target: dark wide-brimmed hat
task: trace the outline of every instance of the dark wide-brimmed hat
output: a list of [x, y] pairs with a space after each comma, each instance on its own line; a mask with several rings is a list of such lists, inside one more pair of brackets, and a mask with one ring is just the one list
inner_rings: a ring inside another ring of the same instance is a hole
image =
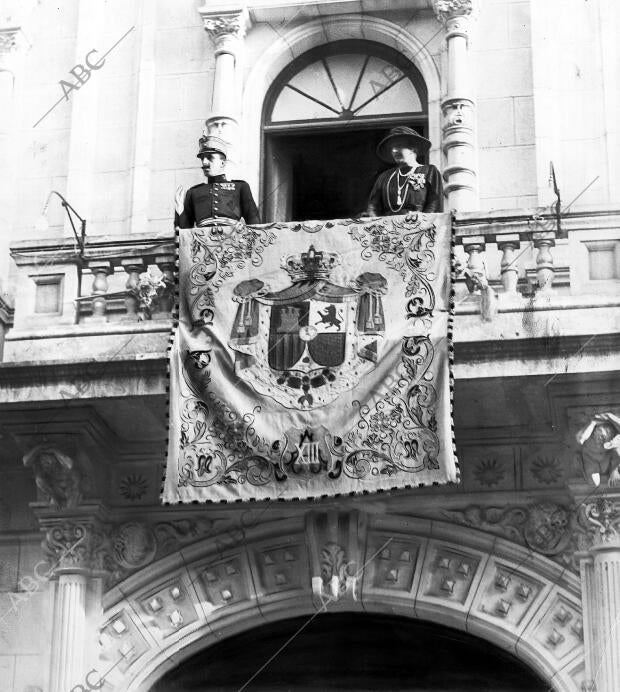
[[202, 158], [209, 153], [216, 152], [222, 154], [226, 159], [228, 155], [228, 143], [219, 137], [211, 135], [203, 135], [199, 140], [199, 151], [197, 155], [198, 158]]
[[379, 157], [384, 161], [389, 163], [393, 163], [393, 158], [391, 154], [391, 148], [395, 140], [407, 141], [408, 144], [419, 152], [424, 154], [431, 146], [431, 142], [410, 128], [405, 126], [398, 126], [391, 129], [388, 135], [378, 144], [376, 152]]

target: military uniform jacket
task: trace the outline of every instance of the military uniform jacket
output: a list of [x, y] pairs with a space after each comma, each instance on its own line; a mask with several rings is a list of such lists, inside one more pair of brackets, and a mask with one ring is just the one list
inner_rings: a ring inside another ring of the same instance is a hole
[[[402, 206], [397, 203], [398, 183], [398, 168], [392, 168], [379, 175], [370, 193], [367, 211], [367, 216], [384, 216], [407, 213], [408, 211], [439, 212], [443, 211], [443, 197], [441, 175], [438, 169], [432, 165], [421, 165], [414, 168], [410, 172], [418, 175], [421, 185], [420, 189], [414, 189], [410, 183], [401, 191], [404, 201], [401, 197]], [[403, 180], [401, 177], [400, 181], [402, 189]]]
[[203, 222], [216, 217], [222, 217], [238, 220], [242, 218], [248, 224], [257, 224], [261, 223], [258, 210], [247, 182], [240, 180], [227, 181], [225, 175], [208, 178], [208, 182], [199, 184], [190, 188], [185, 194], [182, 213], [175, 209], [175, 226], [182, 228], [189, 228], [202, 225]]

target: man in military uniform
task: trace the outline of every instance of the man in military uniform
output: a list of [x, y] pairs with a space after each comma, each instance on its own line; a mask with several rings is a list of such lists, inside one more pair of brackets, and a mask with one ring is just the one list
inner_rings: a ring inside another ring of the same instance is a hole
[[186, 191], [181, 187], [177, 190], [175, 204], [175, 226], [181, 228], [189, 228], [211, 224], [215, 218], [237, 220], [242, 219], [248, 224], [259, 224], [261, 220], [248, 183], [242, 180], [227, 181], [225, 173], [228, 146], [226, 142], [219, 137], [203, 135], [199, 141], [199, 151], [197, 155], [201, 162], [206, 181], [192, 187]]

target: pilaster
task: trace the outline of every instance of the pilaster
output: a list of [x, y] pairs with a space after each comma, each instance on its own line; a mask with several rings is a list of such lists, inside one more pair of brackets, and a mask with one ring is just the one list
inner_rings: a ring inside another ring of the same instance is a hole
[[239, 144], [239, 106], [241, 91], [241, 78], [239, 65], [245, 34], [249, 24], [248, 10], [242, 7], [225, 12], [214, 13], [206, 5], [198, 10], [202, 18], [205, 30], [213, 42], [215, 50], [215, 71], [210, 114], [206, 121], [206, 134], [220, 137], [231, 145], [232, 154], [229, 158], [234, 162]]
[[95, 631], [89, 621], [89, 613], [101, 611], [100, 590], [95, 583], [102, 576], [105, 558], [105, 534], [103, 509], [100, 503], [93, 502], [60, 511], [48, 506], [35, 505], [34, 510], [44, 535], [43, 545], [51, 563], [50, 575], [56, 581], [54, 599], [54, 628], [51, 645], [50, 692], [67, 692], [80, 683], [87, 671], [85, 667], [95, 644], [94, 638], [88, 634]]
[[445, 163], [443, 171], [448, 208], [458, 211], [470, 211], [478, 209], [477, 170], [477, 159], [475, 129], [475, 102], [470, 78], [471, 68], [469, 61], [469, 30], [472, 14], [475, 8], [475, 0], [433, 0], [436, 17], [445, 26], [448, 69], [446, 94], [442, 102], [443, 128], [442, 147]]
[[602, 692], [614, 692], [620, 689], [620, 489], [598, 488], [594, 491], [583, 486], [573, 492], [579, 503], [582, 524], [587, 527], [591, 544], [589, 549], [578, 554], [582, 584], [586, 669], [586, 689]]

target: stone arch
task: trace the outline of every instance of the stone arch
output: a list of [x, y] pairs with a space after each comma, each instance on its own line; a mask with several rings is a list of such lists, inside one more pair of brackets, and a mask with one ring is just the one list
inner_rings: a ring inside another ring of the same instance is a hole
[[283, 33], [261, 55], [246, 77], [243, 92], [241, 117], [244, 158], [241, 164], [244, 174], [254, 189], [258, 189], [260, 171], [261, 139], [261, 123], [264, 101], [269, 88], [281, 71], [294, 59], [312, 48], [343, 39], [356, 39], [373, 41], [394, 48], [407, 58], [417, 67], [425, 81], [428, 93], [428, 113], [429, 137], [433, 145], [429, 155], [431, 163], [441, 167], [441, 85], [438, 67], [422, 41], [397, 24], [380, 18], [360, 15], [339, 15], [341, 16], [313, 20]]
[[196, 542], [140, 570], [107, 593], [101, 639], [104, 649], [96, 670], [113, 669], [107, 679], [118, 691], [144, 692], [168, 670], [217, 641], [261, 624], [300, 615], [310, 617], [323, 607], [332, 611], [375, 611], [429, 620], [466, 631], [510, 651], [532, 668], [556, 690], [573, 691], [580, 689], [584, 659], [579, 579], [550, 560], [512, 542], [479, 531], [439, 521], [396, 515], [375, 515], [334, 509], [249, 526], [233, 540], [231, 530]]

